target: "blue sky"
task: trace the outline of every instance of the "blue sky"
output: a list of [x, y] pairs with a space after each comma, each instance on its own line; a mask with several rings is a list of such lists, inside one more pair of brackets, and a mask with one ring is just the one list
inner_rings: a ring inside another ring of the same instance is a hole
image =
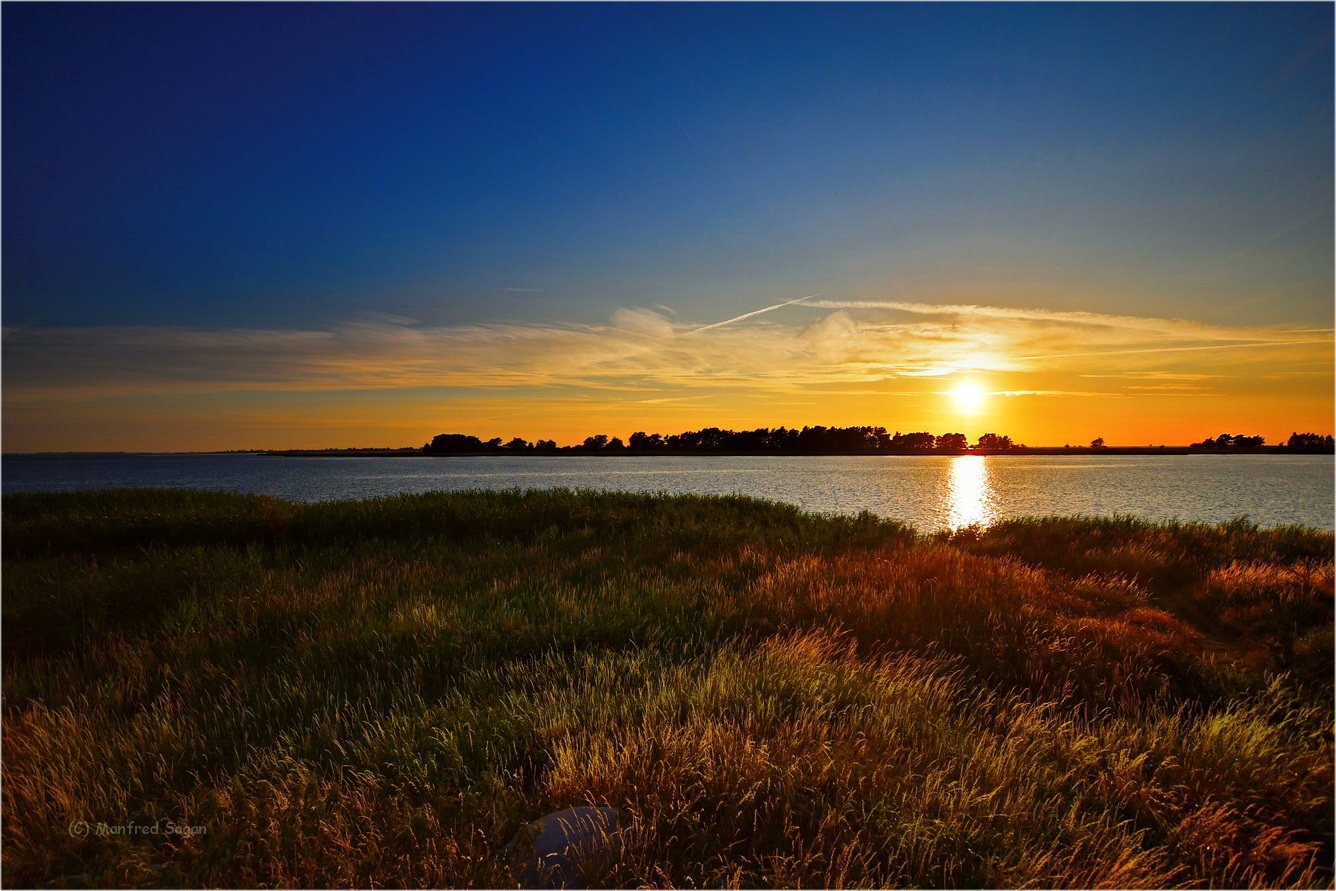
[[385, 315], [437, 327], [501, 324], [602, 325], [619, 309], [655, 307], [671, 317], [702, 325], [803, 296], [1184, 318], [1220, 325], [1332, 325], [1332, 4], [1112, 4], [614, 4], [4, 4], [4, 325], [25, 330], [138, 326], [299, 331]]

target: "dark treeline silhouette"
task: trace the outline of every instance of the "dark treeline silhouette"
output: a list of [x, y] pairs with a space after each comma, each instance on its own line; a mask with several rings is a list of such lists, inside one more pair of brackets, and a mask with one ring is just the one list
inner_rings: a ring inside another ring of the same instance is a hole
[[1324, 436], [1309, 432], [1310, 433], [1292, 433], [1285, 445], [1288, 449], [1294, 450], [1331, 453], [1336, 450], [1336, 443], [1331, 435]]
[[[1233, 450], [1257, 448], [1265, 445], [1264, 437], [1257, 435], [1250, 436], [1241, 434], [1233, 435], [1225, 433], [1190, 444], [1191, 449], [1222, 450]], [[1333, 437], [1329, 435], [1325, 436], [1313, 433], [1296, 433], [1291, 434], [1287, 441], [1278, 447], [1286, 450], [1310, 452], [1333, 452]]]
[[960, 452], [971, 450], [1003, 451], [1024, 447], [1012, 442], [1009, 436], [987, 433], [972, 447], [963, 433], [932, 434], [928, 432], [890, 433], [883, 427], [860, 426], [844, 428], [818, 426], [801, 428], [763, 428], [747, 431], [733, 431], [713, 427], [667, 436], [634, 432], [627, 442], [603, 434], [587, 437], [579, 446], [559, 447], [551, 440], [541, 440], [532, 444], [518, 437], [503, 445], [500, 437], [485, 442], [476, 437], [459, 434], [440, 434], [421, 448], [423, 452], [433, 454], [488, 453], [564, 453], [579, 454], [631, 452], [645, 454], [842, 454]]
[[1232, 435], [1225, 432], [1213, 438], [1208, 438], [1200, 442], [1191, 443], [1190, 448], [1207, 449], [1228, 449], [1251, 448], [1264, 445], [1265, 440], [1263, 436]]
[[[518, 436], [505, 443], [500, 436], [486, 441], [465, 434], [439, 434], [421, 448], [422, 453], [433, 454], [780, 454], [798, 455], [905, 454], [984, 452], [1002, 452], [1028, 449], [1024, 444], [1014, 443], [1009, 436], [985, 432], [972, 446], [963, 433], [889, 432], [883, 427], [859, 426], [842, 428], [818, 426], [798, 428], [759, 428], [754, 430], [734, 431], [712, 427], [665, 436], [637, 431], [626, 440], [602, 434], [586, 437], [579, 446], [559, 446], [551, 439], [531, 443]], [[1265, 446], [1265, 437], [1226, 433], [1190, 444], [1191, 450], [1236, 451], [1257, 449]], [[1285, 443], [1266, 449], [1316, 453], [1333, 453], [1333, 436], [1310, 433], [1293, 433]], [[1102, 436], [1089, 443], [1092, 450], [1106, 450]]]

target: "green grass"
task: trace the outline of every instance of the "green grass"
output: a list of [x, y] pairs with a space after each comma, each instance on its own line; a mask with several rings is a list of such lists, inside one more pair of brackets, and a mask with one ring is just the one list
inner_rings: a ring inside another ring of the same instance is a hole
[[[144, 490], [3, 498], [3, 885], [514, 887], [500, 849], [529, 819], [573, 805], [615, 805], [632, 814], [625, 855], [597, 878], [608, 885], [697, 887], [1330, 887], [1333, 881], [1332, 534], [1305, 529], [1146, 523], [1126, 518], [1007, 521], [986, 529], [930, 536], [871, 516], [831, 519], [756, 500], [557, 491], [442, 493], [305, 506], [250, 495]], [[97, 836], [96, 826], [157, 823], [206, 827], [196, 836]]]

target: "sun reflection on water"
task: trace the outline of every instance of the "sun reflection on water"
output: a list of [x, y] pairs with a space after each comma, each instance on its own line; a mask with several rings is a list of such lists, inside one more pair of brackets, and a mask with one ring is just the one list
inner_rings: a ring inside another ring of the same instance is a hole
[[951, 459], [949, 470], [949, 498], [947, 526], [953, 530], [974, 524], [985, 526], [991, 523], [995, 518], [994, 496], [988, 466], [988, 458], [981, 455], [962, 455]]

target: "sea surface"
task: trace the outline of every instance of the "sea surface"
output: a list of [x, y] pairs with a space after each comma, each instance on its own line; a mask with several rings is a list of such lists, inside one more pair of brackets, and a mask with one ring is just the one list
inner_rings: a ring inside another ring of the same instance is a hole
[[184, 454], [180, 455], [81, 455], [5, 456], [0, 463], [2, 492], [61, 491], [123, 487], [178, 487], [266, 494], [301, 502], [368, 497], [434, 490], [567, 488], [706, 494], [737, 493], [791, 503], [813, 512], [853, 514], [865, 510], [930, 530], [988, 523], [1007, 516], [1128, 514], [1149, 519], [1218, 522], [1244, 517], [1265, 526], [1299, 524], [1333, 530], [1333, 456], [1321, 455], [1052, 456], [650, 457], [535, 456], [531, 457], [277, 457], [249, 454]]

